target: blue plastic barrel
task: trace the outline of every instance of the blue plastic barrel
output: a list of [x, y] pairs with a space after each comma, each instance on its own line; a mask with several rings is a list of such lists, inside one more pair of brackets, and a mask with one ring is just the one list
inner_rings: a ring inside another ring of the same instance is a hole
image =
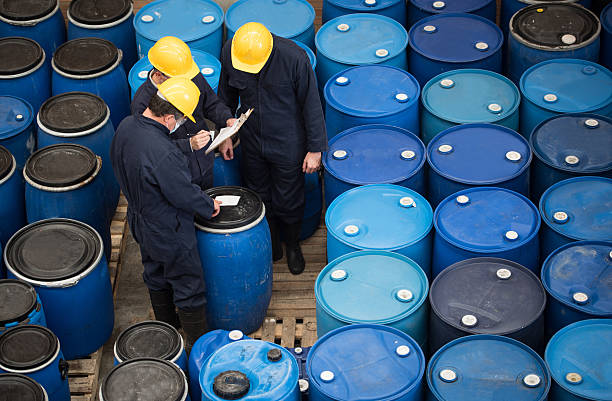
[[332, 331], [320, 338], [311, 349], [307, 358], [307, 372], [310, 379], [310, 401], [357, 400], [367, 401], [382, 400], [407, 401], [419, 401], [424, 394], [422, 382], [426, 363], [422, 350], [412, 337], [396, 329], [387, 326], [358, 324], [342, 327]]
[[408, 10], [409, 26], [412, 26], [420, 20], [433, 15], [444, 13], [468, 13], [478, 15], [488, 19], [495, 23], [496, 19], [496, 11], [497, 5], [495, 0], [447, 0], [443, 1], [425, 0], [408, 0]]
[[147, 56], [149, 49], [161, 38], [167, 36], [175, 36], [187, 43], [191, 49], [197, 49], [209, 53], [218, 58], [221, 52], [223, 32], [223, 9], [211, 0], [158, 0], [145, 5], [139, 10], [134, 19], [138, 57], [142, 58]]
[[530, 142], [535, 158], [531, 170], [531, 180], [530, 187], [531, 197], [534, 202], [538, 202], [543, 192], [555, 183], [562, 180], [578, 176], [595, 175], [612, 178], [612, 151], [612, 119], [595, 114], [563, 114], [544, 121], [535, 128], [530, 138]]
[[519, 85], [522, 95], [522, 100], [520, 110], [520, 133], [528, 138], [539, 123], [551, 117], [565, 113], [585, 113], [589, 112], [612, 117], [612, 72], [597, 64], [586, 60], [570, 59], [555, 59], [541, 62], [530, 68], [523, 74]]
[[200, 374], [199, 382], [202, 390], [202, 400], [209, 401], [218, 401], [239, 399], [244, 401], [263, 400], [288, 401], [298, 401], [300, 395], [298, 387], [299, 368], [295, 359], [290, 352], [276, 344], [258, 340], [244, 340], [230, 343], [215, 351], [204, 364]]
[[207, 292], [207, 306], [208, 324], [211, 329], [240, 330], [245, 333], [251, 333], [257, 330], [263, 322], [272, 294], [272, 252], [269, 228], [265, 215], [265, 207], [259, 196], [249, 189], [238, 187], [214, 187], [205, 192], [214, 199], [220, 196], [234, 196], [240, 198], [235, 206], [223, 206], [219, 214], [210, 220], [205, 220], [196, 216], [197, 238]]
[[587, 401], [591, 400], [604, 401], [610, 400], [612, 392], [612, 383], [609, 368], [612, 357], [612, 319], [592, 319], [575, 323], [559, 331], [551, 340], [546, 348], [545, 359], [551, 371], [552, 380], [551, 395], [550, 399], [556, 401]]
[[500, 26], [505, 35], [507, 36], [509, 31], [509, 24], [513, 15], [521, 9], [530, 5], [541, 5], [546, 3], [565, 4], [573, 4], [571, 3], [579, 4], [587, 8], [589, 8], [591, 4], [591, 0], [556, 0], [552, 1], [548, 0], [505, 0], [501, 2], [500, 15]]
[[323, 160], [325, 183], [325, 199], [328, 206], [341, 194], [353, 188], [369, 184], [395, 184], [408, 188], [425, 195], [425, 172], [423, 167], [425, 163], [425, 148], [420, 139], [407, 130], [397, 127], [374, 124], [351, 128], [332, 138], [329, 144], [329, 150], [324, 155]]
[[365, 13], [382, 15], [391, 18], [395, 20], [407, 28], [407, 13], [406, 2], [402, 0], [324, 0], [322, 6], [322, 22], [325, 23], [330, 20], [343, 15], [357, 13]]
[[602, 10], [600, 17], [600, 21], [602, 25], [601, 39], [600, 54], [600, 63], [610, 69], [612, 68], [612, 2]]
[[304, 186], [305, 194], [305, 203], [302, 223], [300, 236], [300, 240], [304, 240], [312, 236], [319, 227], [321, 223], [321, 216], [323, 208], [323, 198], [322, 179], [318, 172], [309, 174], [305, 174], [305, 182]]
[[529, 347], [514, 339], [495, 335], [482, 334], [458, 338], [445, 345], [429, 361], [426, 374], [430, 392], [429, 400], [448, 401], [466, 401], [470, 400], [489, 401], [513, 400], [530, 401], [546, 401], [551, 384], [551, 377], [547, 366], [540, 356]]
[[86, 224], [71, 219], [50, 219], [30, 224], [19, 231], [9, 241], [5, 248], [5, 261], [9, 277], [25, 281], [34, 286], [44, 306], [47, 325], [59, 338], [65, 358], [70, 360], [89, 355], [99, 349], [111, 335], [114, 322], [113, 297], [107, 263], [103, 253], [102, 240], [98, 233]]
[[[24, 187], [22, 175], [19, 171], [15, 159], [5, 147], [0, 146], [0, 250], [5, 246], [12, 235], [26, 224], [25, 200], [24, 195]], [[0, 260], [0, 278], [4, 278], [5, 273], [3, 267], [3, 261]]]
[[325, 85], [324, 92], [326, 108], [326, 126], [329, 139], [349, 128], [367, 124], [385, 124], [404, 128], [415, 134], [419, 135], [419, 107], [418, 100], [421, 88], [415, 78], [406, 71], [386, 65], [366, 65], [350, 68], [340, 72], [332, 77]]
[[[68, 362], [64, 359], [59, 340], [53, 332], [46, 327], [29, 325], [15, 328], [7, 331], [0, 335], [0, 373], [11, 373], [22, 374], [31, 378], [41, 385], [46, 391], [51, 401], [70, 401], [71, 399], [68, 381]], [[23, 399], [14, 398], [15, 401]]]
[[502, 45], [504, 41], [502, 31], [491, 21], [478, 15], [462, 13], [444, 13], [422, 19], [412, 26], [409, 33], [409, 43], [411, 50], [409, 54], [409, 70], [416, 78], [422, 87], [432, 78], [444, 72], [457, 69], [473, 68], [487, 70], [502, 73]]
[[455, 193], [443, 200], [436, 209], [434, 215], [435, 235], [433, 248], [432, 275], [436, 276], [447, 267], [459, 261], [476, 257], [498, 257], [516, 262], [534, 272], [539, 274], [539, 244], [538, 231], [540, 227], [540, 218], [537, 207], [524, 196], [506, 188], [482, 187], [475, 187]]
[[471, 187], [492, 186], [506, 188], [527, 196], [529, 188], [529, 167], [533, 156], [528, 141], [515, 131], [502, 126], [490, 124], [466, 124], [449, 128], [432, 139], [427, 148], [428, 174], [428, 198], [433, 207], [437, 206], [442, 200], [454, 193]]
[[424, 197], [411, 189], [391, 184], [376, 184], [363, 186], [352, 189], [340, 195], [328, 206], [325, 218], [327, 230], [327, 258], [329, 262], [345, 254], [359, 250], [384, 250], [396, 252], [415, 260], [429, 278], [431, 270], [431, 259], [433, 215], [432, 208]]
[[[16, 161], [18, 170], [21, 170], [35, 148], [36, 141], [34, 119], [35, 114], [30, 103], [20, 98], [9, 96], [0, 96], [0, 145], [11, 152]], [[21, 171], [17, 174], [21, 177]]]
[[40, 384], [26, 376], [19, 374], [0, 374], [0, 392], [10, 400], [31, 401], [50, 401], [45, 390]]
[[612, 179], [595, 176], [591, 177], [577, 177], [561, 181], [553, 185], [542, 195], [539, 205], [540, 212], [544, 223], [541, 234], [541, 259], [543, 260], [556, 249], [571, 242], [583, 240], [599, 240], [606, 241], [612, 239]]
[[7, 330], [18, 326], [27, 325], [35, 325], [46, 326], [46, 321], [42, 304], [33, 286], [23, 281], [8, 279], [0, 280], [0, 334]]
[[215, 152], [215, 156], [213, 170], [213, 182], [214, 186], [242, 186], [240, 163], [240, 156], [241, 152], [240, 141], [238, 140], [233, 143], [234, 158], [230, 160], [225, 160], [219, 152]]

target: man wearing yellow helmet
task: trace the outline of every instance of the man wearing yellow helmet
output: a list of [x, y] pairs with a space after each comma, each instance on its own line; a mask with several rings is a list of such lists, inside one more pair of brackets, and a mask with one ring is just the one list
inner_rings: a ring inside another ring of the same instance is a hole
[[[304, 51], [292, 41], [272, 34], [260, 23], [247, 23], [238, 29], [232, 40], [225, 44], [221, 55], [222, 69], [217, 95], [235, 112], [240, 99], [240, 113], [254, 107], [254, 112], [240, 130], [242, 150], [241, 162], [243, 181], [246, 186], [258, 192], [266, 204], [267, 216], [272, 236], [274, 261], [280, 259], [283, 253], [279, 232], [284, 232], [289, 270], [296, 275], [304, 271], [304, 260], [299, 243], [304, 204], [304, 173], [312, 173], [320, 168], [322, 151], [327, 150], [327, 140], [323, 114], [315, 77], [308, 57]], [[220, 150], [225, 159], [233, 157], [231, 143], [227, 140]]]

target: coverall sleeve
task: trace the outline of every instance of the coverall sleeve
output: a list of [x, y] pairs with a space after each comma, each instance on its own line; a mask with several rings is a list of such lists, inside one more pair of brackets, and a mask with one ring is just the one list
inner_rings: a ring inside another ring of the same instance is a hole
[[322, 107], [317, 87], [316, 78], [307, 56], [305, 55], [297, 62], [296, 80], [295, 82], [297, 99], [302, 109], [304, 123], [306, 134], [306, 144], [308, 152], [323, 152], [327, 150], [327, 136]]
[[231, 113], [235, 113], [238, 106], [239, 94], [237, 90], [229, 85], [229, 74], [227, 70], [227, 65], [231, 66], [231, 57], [229, 54], [229, 46], [227, 45], [223, 48], [221, 60], [222, 65], [219, 83], [217, 90], [217, 95], [222, 102], [230, 109]]
[[200, 95], [205, 97], [202, 105], [205, 116], [216, 124], [217, 128], [222, 128], [226, 126], [227, 120], [233, 117], [233, 115], [229, 108], [224, 104], [214, 92], [208, 83], [205, 80], [205, 93]]
[[135, 94], [130, 106], [131, 108], [131, 114], [135, 116], [142, 114], [148, 106], [148, 102], [150, 101], [150, 96], [146, 96], [146, 90], [142, 84]]

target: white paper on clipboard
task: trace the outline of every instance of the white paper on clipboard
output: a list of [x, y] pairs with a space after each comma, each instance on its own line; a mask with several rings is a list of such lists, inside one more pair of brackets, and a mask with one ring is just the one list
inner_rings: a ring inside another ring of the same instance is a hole
[[211, 144], [206, 151], [205, 154], [208, 154], [214, 150], [219, 147], [220, 144], [237, 133], [241, 127], [249, 117], [254, 109], [250, 109], [245, 113], [243, 113], [231, 127], [222, 128], [216, 136]]

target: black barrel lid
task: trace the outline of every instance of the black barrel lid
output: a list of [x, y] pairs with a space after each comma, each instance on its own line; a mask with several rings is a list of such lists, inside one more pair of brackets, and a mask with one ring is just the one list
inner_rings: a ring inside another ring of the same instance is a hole
[[80, 38], [71, 40], [58, 47], [53, 56], [55, 67], [68, 74], [77, 75], [89, 75], [104, 71], [112, 66], [118, 58], [118, 49], [113, 43], [104, 39], [87, 37], [89, 38]]
[[27, 370], [34, 369], [48, 362], [54, 357], [58, 347], [58, 339], [52, 331], [45, 327], [33, 325], [23, 325], [11, 329], [4, 332], [0, 337], [0, 366], [14, 370]]
[[10, 373], [12, 374], [0, 374], [0, 396], [2, 400], [13, 401], [46, 401], [45, 393], [42, 387], [32, 379], [24, 375]]
[[214, 199], [219, 196], [239, 196], [240, 200], [236, 206], [222, 206], [219, 214], [210, 220], [206, 220], [197, 215], [196, 222], [203, 227], [222, 230], [228, 230], [243, 227], [257, 220], [261, 215], [263, 211], [263, 203], [258, 194], [251, 190], [246, 188], [234, 186], [221, 186], [206, 190], [207, 194]]
[[16, 234], [7, 245], [6, 256], [9, 265], [20, 274], [29, 279], [46, 282], [59, 281], [75, 277], [93, 265], [100, 253], [101, 247], [99, 236], [92, 229], [80, 222], [61, 219], [48, 219], [31, 224]]
[[171, 360], [181, 351], [181, 340], [180, 335], [176, 329], [167, 323], [156, 321], [146, 321], [131, 326], [121, 333], [116, 342], [116, 346], [117, 356], [123, 361], [144, 357]]
[[0, 0], [0, 15], [8, 20], [17, 21], [27, 21], [41, 18], [46, 16], [52, 12], [57, 6], [57, 0]]
[[46, 147], [37, 151], [27, 160], [25, 168], [27, 176], [33, 181], [38, 184], [50, 187], [66, 187], [80, 183], [92, 176], [97, 166], [97, 160], [95, 154], [90, 150], [84, 146], [73, 144], [58, 144]]
[[185, 377], [179, 368], [173, 363], [164, 360], [152, 358], [136, 358], [118, 365], [110, 371], [103, 381], [101, 388], [102, 398], [106, 401], [180, 401], [186, 389]]
[[44, 53], [40, 45], [33, 40], [21, 37], [7, 37], [5, 38], [0, 38], [0, 75], [10, 76], [26, 72], [37, 66], [41, 62]]
[[97, 25], [101, 25], [114, 22], [125, 16], [131, 9], [132, 0], [74, 0], [70, 3], [69, 10], [70, 16], [76, 21], [84, 24]]
[[107, 106], [103, 99], [93, 94], [84, 92], [67, 92], [51, 97], [44, 102], [39, 112], [39, 118], [42, 125], [51, 130], [63, 133], [75, 133], [85, 131], [93, 128], [102, 123], [107, 116], [108, 112]]
[[599, 22], [597, 16], [583, 7], [573, 4], [543, 4], [529, 6], [518, 11], [513, 18], [512, 25], [513, 32], [528, 43], [540, 46], [551, 47], [575, 46], [588, 41], [594, 37], [599, 31]]
[[22, 281], [10, 279], [0, 280], [0, 326], [6, 325], [7, 323], [24, 321], [37, 306], [37, 299], [35, 289], [29, 284]]
[[242, 398], [249, 392], [250, 384], [248, 377], [243, 372], [231, 370], [229, 371], [224, 371], [215, 377], [213, 385], [213, 390], [216, 395], [225, 400], [236, 400]]
[[2, 146], [0, 146], [0, 181], [7, 177], [13, 168], [14, 164], [14, 159], [12, 155], [9, 150]]

